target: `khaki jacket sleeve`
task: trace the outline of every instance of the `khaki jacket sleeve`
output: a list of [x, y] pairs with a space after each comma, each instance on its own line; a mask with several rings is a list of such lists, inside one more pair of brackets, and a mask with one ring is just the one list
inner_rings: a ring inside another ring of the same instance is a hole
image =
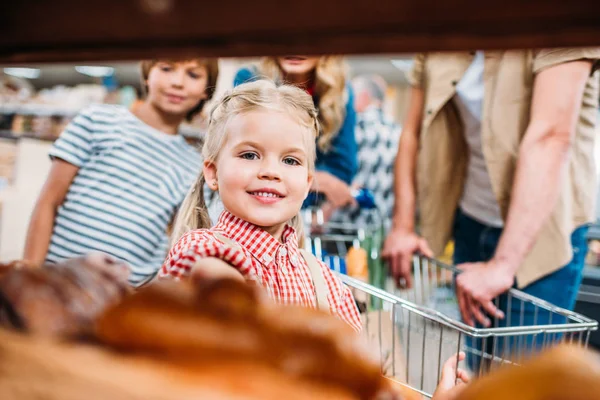
[[600, 69], [600, 47], [595, 47], [591, 48], [566, 48], [544, 49], [534, 51], [533, 64], [533, 72], [535, 74], [547, 68], [567, 62], [581, 60], [588, 60], [592, 61], [592, 75], [596, 70]]
[[413, 65], [411, 69], [407, 74], [406, 78], [411, 86], [419, 88], [424, 88], [424, 82], [425, 76], [424, 72], [425, 60], [426, 56], [423, 52], [415, 56]]

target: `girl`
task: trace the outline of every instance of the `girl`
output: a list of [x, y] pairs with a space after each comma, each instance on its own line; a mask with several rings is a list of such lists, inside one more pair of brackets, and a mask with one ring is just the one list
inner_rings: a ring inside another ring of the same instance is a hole
[[[359, 315], [352, 294], [328, 268], [314, 257], [300, 250], [302, 234], [299, 212], [314, 179], [315, 141], [319, 128], [316, 111], [311, 98], [303, 91], [292, 86], [277, 86], [269, 81], [259, 81], [239, 86], [228, 94], [216, 105], [211, 114], [205, 143], [203, 148], [204, 168], [182, 205], [174, 226], [174, 237], [180, 238], [170, 252], [160, 272], [160, 276], [180, 277], [186, 275], [202, 278], [229, 276], [254, 280], [265, 288], [270, 297], [281, 303], [322, 308], [341, 318], [357, 331], [361, 328]], [[205, 178], [208, 186], [219, 194], [225, 209], [212, 229], [207, 212], [203, 192]]]
[[179, 125], [201, 111], [204, 104], [214, 93], [218, 72], [217, 60], [201, 59], [175, 62], [161, 60], [142, 62], [143, 84], [148, 94], [145, 99], [133, 112], [121, 106], [105, 105], [93, 106], [81, 112], [68, 126], [51, 150], [52, 166], [33, 213], [26, 241], [25, 259], [33, 263], [56, 262], [95, 251], [105, 252], [128, 264], [131, 270], [130, 283], [136, 285], [157, 272], [165, 258], [168, 244], [167, 227], [200, 167], [197, 151], [178, 133]]
[[[234, 82], [234, 86], [263, 77], [299, 87], [310, 94], [317, 109], [321, 130], [317, 143], [316, 170], [311, 191], [322, 193], [335, 209], [354, 203], [350, 185], [357, 171], [358, 166], [355, 133], [356, 114], [353, 105], [353, 93], [346, 81], [342, 57], [335, 56], [312, 57], [306, 56], [288, 56], [286, 57], [264, 57], [257, 68], [244, 68], [237, 72]], [[309, 204], [313, 205], [317, 198], [311, 194]]]
[[[302, 234], [299, 213], [314, 176], [315, 140], [319, 127], [316, 111], [311, 98], [300, 89], [290, 86], [276, 87], [274, 83], [265, 80], [242, 85], [225, 95], [211, 112], [206, 139], [203, 149], [204, 168], [182, 204], [174, 225], [174, 235], [180, 238], [171, 251], [160, 272], [160, 276], [178, 278], [191, 275], [196, 280], [227, 277], [252, 280], [265, 288], [270, 297], [283, 304], [295, 304], [323, 309], [340, 318], [357, 331], [361, 329], [359, 313], [352, 295], [331, 270], [309, 253], [300, 250]], [[445, 363], [435, 399], [452, 399], [456, 393], [455, 381], [469, 381], [464, 371], [456, 369], [458, 362], [464, 360], [464, 352], [452, 357]], [[213, 190], [218, 191], [225, 208], [216, 225], [212, 227], [204, 201], [203, 189], [205, 182]]]

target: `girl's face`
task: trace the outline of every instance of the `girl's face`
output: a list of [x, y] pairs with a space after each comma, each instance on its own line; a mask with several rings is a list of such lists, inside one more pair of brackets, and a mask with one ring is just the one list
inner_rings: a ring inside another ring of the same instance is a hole
[[162, 112], [173, 115], [184, 117], [199, 104], [200, 101], [207, 98], [206, 90], [208, 75], [206, 68], [195, 61], [175, 62], [160, 61], [153, 66], [149, 72], [147, 82], [148, 92], [147, 101]]
[[279, 66], [286, 78], [291, 81], [298, 80], [307, 80], [317, 67], [320, 57], [315, 57], [299, 55], [295, 55], [293, 56], [277, 57], [277, 62]]
[[309, 139], [310, 132], [295, 120], [284, 113], [275, 111], [254, 111], [234, 116], [227, 125], [227, 138], [215, 163], [205, 162], [204, 173], [208, 184], [213, 190], [218, 187], [220, 197], [226, 209], [234, 215], [264, 229], [279, 240], [287, 222], [298, 213], [312, 183], [312, 176], [308, 167], [308, 143], [315, 143]]

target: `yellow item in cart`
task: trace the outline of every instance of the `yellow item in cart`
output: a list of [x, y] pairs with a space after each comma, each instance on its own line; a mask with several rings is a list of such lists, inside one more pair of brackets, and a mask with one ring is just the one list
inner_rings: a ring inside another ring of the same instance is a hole
[[368, 259], [366, 250], [362, 248], [357, 246], [352, 246], [349, 250], [346, 256], [346, 262], [347, 274], [352, 277], [363, 281], [368, 283]]
[[450, 241], [445, 248], [444, 252], [441, 256], [440, 254], [439, 260], [447, 264], [452, 264], [452, 259], [454, 251], [454, 242]]

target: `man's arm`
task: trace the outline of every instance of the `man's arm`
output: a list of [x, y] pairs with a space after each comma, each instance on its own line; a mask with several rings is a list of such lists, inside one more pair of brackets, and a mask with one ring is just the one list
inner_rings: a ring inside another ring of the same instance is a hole
[[510, 205], [504, 232], [500, 240], [495, 258], [509, 267], [514, 275], [533, 246], [541, 229], [553, 210], [558, 199], [561, 184], [567, 171], [571, 145], [574, 138], [584, 90], [591, 68], [591, 61], [576, 61], [555, 66], [540, 72], [535, 80], [530, 122], [520, 148]]
[[425, 240], [417, 236], [414, 231], [415, 227], [416, 195], [416, 169], [419, 141], [424, 105], [424, 92], [422, 88], [412, 87], [410, 101], [407, 115], [402, 132], [395, 162], [394, 177], [394, 188], [395, 200], [392, 230], [389, 234], [384, 244], [382, 255], [388, 262], [393, 276], [399, 283], [403, 280], [406, 287], [411, 287], [411, 262], [413, 254], [418, 251], [428, 256], [433, 256]]
[[472, 324], [474, 317], [483, 323], [487, 320], [480, 311], [480, 304], [493, 316], [497, 311], [491, 300], [512, 286], [516, 272], [533, 246], [542, 227], [546, 223], [554, 208], [560, 192], [561, 183], [567, 171], [569, 156], [586, 82], [591, 72], [591, 61], [574, 61], [550, 67], [539, 72], [535, 79], [532, 101], [530, 123], [520, 146], [507, 221], [494, 257], [489, 263], [467, 264], [460, 267], [466, 271], [457, 278], [460, 305], [465, 321]]
[[413, 232], [414, 228], [416, 204], [416, 165], [419, 140], [424, 103], [424, 93], [422, 88], [413, 87], [411, 90], [409, 108], [400, 139], [394, 167], [394, 202], [393, 228]]

